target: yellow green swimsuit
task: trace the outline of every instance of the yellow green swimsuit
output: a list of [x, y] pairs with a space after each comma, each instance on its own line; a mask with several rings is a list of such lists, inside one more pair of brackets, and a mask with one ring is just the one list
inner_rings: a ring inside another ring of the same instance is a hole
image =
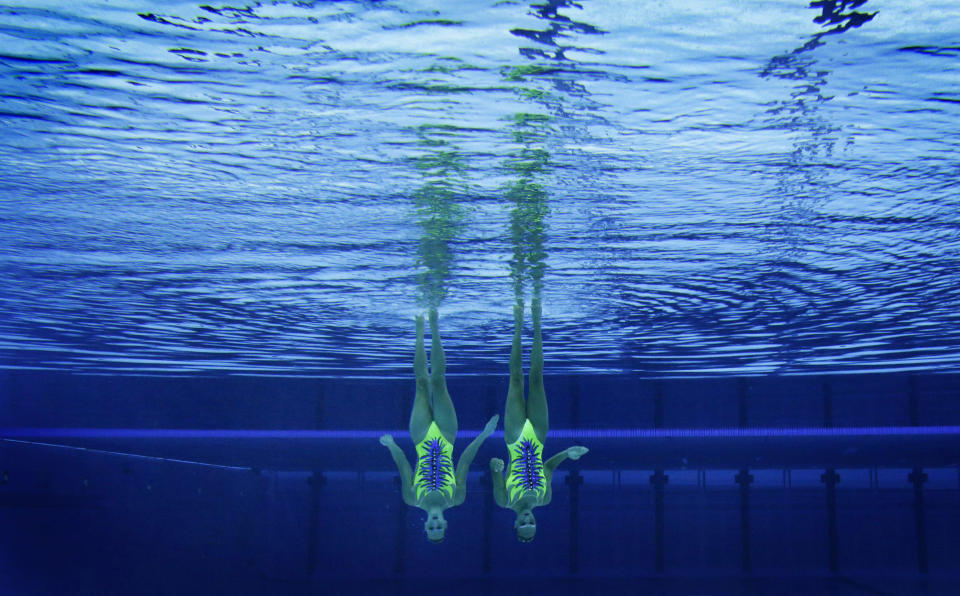
[[539, 498], [543, 498], [547, 488], [542, 457], [543, 449], [543, 443], [538, 439], [531, 422], [527, 419], [517, 440], [507, 445], [510, 456], [510, 462], [506, 482], [507, 495], [510, 503], [515, 503], [522, 497], [529, 494], [535, 495]]
[[452, 460], [453, 445], [444, 438], [435, 422], [432, 422], [425, 436], [416, 446], [417, 456], [418, 457], [414, 480], [414, 488], [417, 500], [421, 500], [428, 492], [437, 491], [443, 493], [447, 498], [452, 499], [454, 494], [456, 482]]

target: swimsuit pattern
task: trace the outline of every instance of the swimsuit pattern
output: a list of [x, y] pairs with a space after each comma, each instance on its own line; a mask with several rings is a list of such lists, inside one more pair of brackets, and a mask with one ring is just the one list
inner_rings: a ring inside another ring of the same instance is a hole
[[416, 446], [418, 459], [416, 468], [414, 486], [418, 500], [422, 499], [428, 492], [437, 491], [452, 499], [454, 494], [456, 481], [453, 469], [452, 458], [453, 445], [442, 436], [435, 422], [431, 422], [426, 435]]
[[507, 493], [511, 502], [515, 502], [522, 497], [528, 494], [534, 494], [540, 499], [546, 494], [546, 482], [542, 457], [543, 443], [537, 438], [532, 425], [528, 418], [525, 422], [521, 433], [517, 440], [507, 446], [510, 454], [510, 463], [506, 483]]

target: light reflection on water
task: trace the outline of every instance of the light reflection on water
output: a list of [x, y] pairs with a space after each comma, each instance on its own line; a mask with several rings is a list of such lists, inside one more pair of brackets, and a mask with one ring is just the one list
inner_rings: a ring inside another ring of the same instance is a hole
[[631, 372], [659, 376], [957, 369], [960, 362], [960, 247], [957, 191], [960, 9], [913, 2], [753, 3], [748, 13], [734, 2], [649, 5], [609, 2], [476, 2], [455, 4], [279, 3], [243, 8], [127, 2], [9, 6], [0, 12], [0, 189], [0, 365], [151, 374], [205, 371], [254, 374], [408, 376], [413, 344], [412, 316], [428, 303], [439, 303], [451, 374], [504, 372], [515, 291], [529, 296], [542, 279], [548, 372]]

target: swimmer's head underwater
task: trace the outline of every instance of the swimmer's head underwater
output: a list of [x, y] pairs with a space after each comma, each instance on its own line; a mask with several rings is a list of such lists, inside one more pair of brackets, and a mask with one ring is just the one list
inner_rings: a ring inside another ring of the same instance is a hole
[[524, 509], [517, 512], [517, 516], [514, 527], [517, 538], [520, 542], [532, 542], [535, 537], [536, 531], [536, 521], [531, 509]]
[[429, 541], [436, 544], [444, 540], [448, 522], [444, 519], [442, 509], [432, 509], [428, 511], [428, 516], [424, 524], [425, 533]]

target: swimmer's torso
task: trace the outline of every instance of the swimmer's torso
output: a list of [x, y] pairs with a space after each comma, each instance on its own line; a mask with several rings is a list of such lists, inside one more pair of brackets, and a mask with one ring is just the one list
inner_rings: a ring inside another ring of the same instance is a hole
[[431, 423], [424, 438], [416, 445], [417, 461], [414, 479], [414, 493], [417, 501], [421, 501], [428, 493], [437, 492], [449, 500], [453, 499], [456, 486], [456, 478], [454, 472], [452, 455], [454, 446], [444, 438], [435, 422]]
[[543, 443], [538, 439], [531, 422], [527, 419], [517, 440], [507, 446], [510, 454], [510, 463], [507, 471], [506, 490], [509, 503], [515, 503], [524, 496], [531, 495], [542, 501], [547, 492], [547, 480], [545, 476], [542, 456], [543, 452]]

